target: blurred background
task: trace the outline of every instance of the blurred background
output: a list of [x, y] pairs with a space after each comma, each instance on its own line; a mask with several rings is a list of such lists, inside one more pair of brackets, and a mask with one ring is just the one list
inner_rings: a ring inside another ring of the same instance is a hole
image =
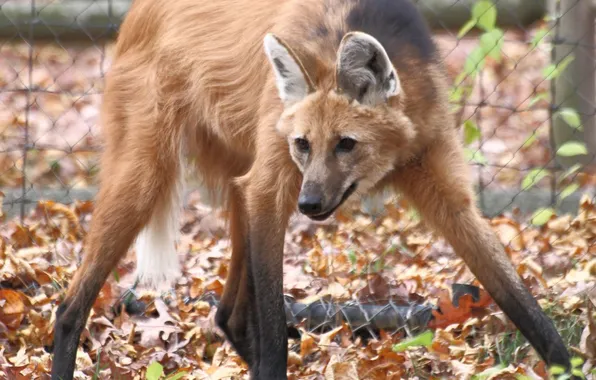
[[[596, 327], [587, 305], [596, 300], [593, 241], [596, 237], [593, 158], [596, 151], [596, 111], [595, 6], [590, 0], [413, 0], [430, 24], [452, 81], [450, 99], [476, 186], [479, 206], [498, 234], [524, 281], [545, 306], [588, 374], [596, 356]], [[97, 124], [105, 73], [109, 71], [117, 31], [132, 2], [125, 0], [0, 0], [0, 222], [0, 299], [3, 309], [0, 316], [0, 366], [10, 378], [44, 377], [49, 368], [49, 355], [42, 348], [51, 341], [52, 316], [82, 255], [82, 245], [97, 191], [98, 153], [101, 148], [101, 127]], [[386, 200], [363, 200], [363, 212], [343, 216], [321, 227], [299, 218], [293, 221], [286, 241], [287, 318], [297, 333], [291, 339], [290, 372], [294, 378], [326, 378], [342, 371], [346, 378], [399, 378], [467, 375], [492, 370], [546, 379], [547, 371], [519, 334], [475, 288], [454, 288], [458, 284], [479, 284], [445, 243], [424, 229], [414, 211], [404, 204]], [[190, 175], [181, 225], [182, 239], [178, 249], [185, 273], [168, 302], [131, 291], [134, 256], [128, 257], [116, 270], [96, 304], [77, 372], [79, 378], [144, 375], [155, 361], [168, 373], [185, 370], [200, 378], [246, 377], [246, 369], [208, 322], [224, 284], [229, 255], [224, 225], [201, 189], [200, 180]], [[475, 295], [464, 313], [440, 318], [429, 310], [437, 304], [444, 309], [465, 292]], [[429, 326], [435, 334], [431, 344], [413, 343], [421, 349], [410, 353], [393, 345]], [[361, 352], [357, 343], [373, 336], [378, 341]], [[131, 297], [145, 301], [144, 310], [132, 308]], [[113, 307], [126, 298], [126, 311]]]

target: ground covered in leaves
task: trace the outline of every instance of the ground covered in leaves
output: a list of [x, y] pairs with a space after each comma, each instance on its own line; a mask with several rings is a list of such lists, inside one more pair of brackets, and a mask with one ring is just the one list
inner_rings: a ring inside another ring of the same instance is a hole
[[[289, 344], [289, 373], [291, 379], [358, 379], [449, 378], [534, 379], [547, 378], [546, 367], [483, 290], [477, 299], [464, 294], [455, 307], [450, 293], [452, 284], [474, 284], [474, 278], [443, 240], [434, 237], [408, 208], [389, 205], [384, 213], [375, 217], [359, 212], [343, 212], [327, 224], [315, 224], [298, 217], [293, 219], [286, 238], [285, 287], [288, 298], [305, 305], [333, 301], [335, 305], [366, 307], [391, 304], [394, 308], [433, 306], [432, 317], [424, 326], [397, 325], [392, 328], [374, 329], [375, 317], [369, 314], [368, 323], [354, 329], [354, 323], [336, 318], [341, 312], [329, 316], [325, 329], [318, 329], [307, 319], [293, 321]], [[230, 251], [221, 214], [191, 196], [181, 222], [182, 236], [177, 250], [185, 272], [173, 291], [157, 294], [138, 288], [134, 294], [127, 291], [133, 285], [134, 255], [132, 250], [107, 282], [93, 308], [78, 354], [76, 378], [157, 379], [161, 373], [199, 379], [248, 379], [247, 368], [231, 348], [213, 322], [216, 301], [225, 283]], [[51, 344], [55, 311], [84, 252], [82, 243], [92, 214], [92, 203], [77, 203], [67, 206], [44, 201], [22, 224], [8, 220], [0, 226], [0, 378], [31, 379], [47, 376], [52, 361], [45, 348]], [[495, 218], [491, 222], [522, 278], [555, 322], [575, 356], [582, 359], [581, 369], [592, 379], [596, 362], [596, 247], [596, 207], [587, 196], [582, 201], [580, 215], [554, 217], [541, 228], [529, 227], [512, 216]], [[144, 310], [138, 307], [137, 297], [147, 305]]]

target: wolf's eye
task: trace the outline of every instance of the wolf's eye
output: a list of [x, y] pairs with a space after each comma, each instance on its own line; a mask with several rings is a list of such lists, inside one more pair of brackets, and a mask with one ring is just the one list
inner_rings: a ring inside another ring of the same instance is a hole
[[294, 141], [297, 149], [301, 152], [304, 153], [308, 153], [310, 149], [310, 146], [309, 141], [303, 138], [296, 138]]
[[337, 151], [342, 152], [350, 152], [355, 146], [356, 142], [357, 141], [351, 138], [342, 138], [339, 142], [336, 147]]

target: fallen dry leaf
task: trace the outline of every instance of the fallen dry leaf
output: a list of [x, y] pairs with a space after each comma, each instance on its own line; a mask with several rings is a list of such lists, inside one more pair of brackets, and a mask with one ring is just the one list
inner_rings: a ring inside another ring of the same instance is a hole
[[311, 335], [304, 331], [303, 330], [301, 334], [300, 349], [300, 356], [303, 358], [308, 355], [312, 352], [317, 348], [315, 340]]
[[438, 304], [441, 311], [439, 312], [435, 310], [432, 311], [434, 319], [429, 322], [429, 327], [434, 328], [444, 328], [452, 324], [457, 324], [462, 323], [472, 316], [473, 309], [483, 309], [493, 302], [487, 292], [480, 289], [480, 297], [478, 301], [474, 302], [471, 294], [465, 294], [460, 297], [457, 307], [453, 304], [447, 292], [442, 292]]
[[331, 344], [332, 341], [337, 335], [339, 333], [344, 329], [344, 325], [342, 325], [328, 332], [321, 335], [319, 340], [318, 345], [322, 350], [327, 350]]
[[596, 314], [594, 311], [594, 307], [593, 303], [589, 300], [587, 300], [587, 312], [588, 326], [585, 327], [582, 333], [579, 346], [581, 351], [587, 355], [590, 359], [594, 360], [596, 366]]
[[158, 318], [148, 318], [136, 323], [136, 329], [141, 335], [140, 345], [147, 347], [163, 346], [163, 342], [168, 340], [170, 334], [182, 331], [176, 326], [176, 322], [170, 315], [167, 307], [162, 300], [156, 298], [155, 303], [156, 310], [159, 314]]
[[358, 372], [356, 365], [353, 361], [341, 361], [336, 354], [330, 360], [326, 367], [325, 374], [325, 380], [359, 380]]
[[14, 330], [18, 328], [26, 315], [26, 307], [24, 301], [24, 296], [19, 292], [9, 289], [0, 289], [0, 322], [10, 329]]

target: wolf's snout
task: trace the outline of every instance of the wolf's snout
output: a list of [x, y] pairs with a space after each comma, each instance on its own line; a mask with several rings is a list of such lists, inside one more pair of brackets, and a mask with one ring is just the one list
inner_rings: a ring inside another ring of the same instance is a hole
[[311, 181], [304, 183], [304, 184], [301, 190], [298, 201], [298, 205], [299, 211], [305, 215], [311, 216], [319, 214], [323, 211], [324, 205], [324, 198], [322, 189], [320, 185]]
[[321, 213], [322, 209], [322, 197], [318, 194], [307, 193], [303, 193], [299, 195], [298, 205], [300, 212], [306, 215], [315, 215]]

